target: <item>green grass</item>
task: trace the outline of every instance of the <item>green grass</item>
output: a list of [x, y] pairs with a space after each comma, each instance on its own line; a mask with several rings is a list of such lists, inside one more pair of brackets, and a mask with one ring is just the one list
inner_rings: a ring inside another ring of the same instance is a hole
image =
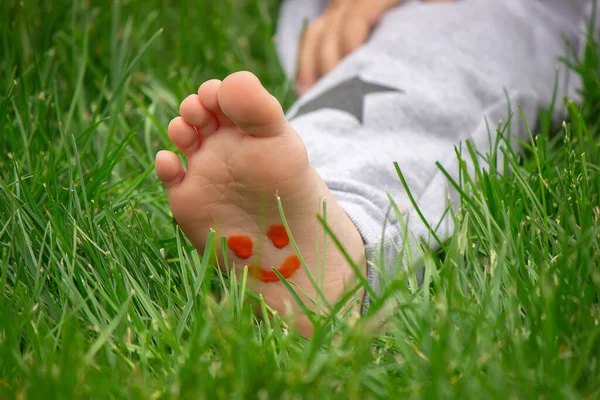
[[[460, 211], [451, 215], [457, 227], [439, 255], [424, 251], [425, 285], [411, 291], [406, 287], [413, 274], [404, 272], [389, 284], [368, 315], [353, 324], [339, 312], [314, 319], [316, 334], [310, 341], [287, 329], [279, 317], [259, 321], [250, 310], [258, 303], [267, 314], [267, 306], [240, 285], [216, 273], [210, 252], [196, 253], [173, 223], [164, 192], [153, 173], [153, 157], [158, 149], [169, 147], [165, 126], [177, 110], [177, 104], [202, 81], [242, 69], [253, 70], [286, 107], [294, 99], [274, 52], [273, 31], [279, 2], [230, 0], [132, 1], [108, 2], [8, 0], [0, 4], [0, 398], [333, 398], [386, 398], [400, 395], [415, 398], [600, 398], [600, 274], [599, 261], [600, 171], [600, 89], [598, 48], [590, 40], [584, 57], [570, 65], [583, 77], [583, 103], [564, 102], [570, 122], [556, 128], [549, 113], [530, 123], [533, 130], [525, 155], [516, 155], [503, 140], [469, 175], [466, 169], [455, 184], [463, 194]], [[384, 332], [371, 330], [384, 299], [397, 301]], [[478, 150], [464, 144], [461, 156], [469, 160]], [[214, 249], [220, 248], [221, 239], [213, 236]]]

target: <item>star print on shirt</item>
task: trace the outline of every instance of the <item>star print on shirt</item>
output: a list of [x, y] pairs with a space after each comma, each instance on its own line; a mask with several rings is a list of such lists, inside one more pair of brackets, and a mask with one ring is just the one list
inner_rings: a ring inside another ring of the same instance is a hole
[[400, 89], [384, 86], [363, 81], [358, 77], [353, 78], [343, 81], [320, 94], [315, 98], [308, 101], [300, 106], [295, 114], [292, 118], [296, 118], [303, 115], [325, 108], [341, 110], [354, 116], [362, 125], [364, 116], [363, 105], [365, 96], [372, 93], [391, 92], [404, 93]]

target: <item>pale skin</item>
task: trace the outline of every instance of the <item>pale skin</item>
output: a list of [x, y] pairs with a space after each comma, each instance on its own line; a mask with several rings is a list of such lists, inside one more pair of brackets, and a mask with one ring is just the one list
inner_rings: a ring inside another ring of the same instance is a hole
[[[296, 85], [297, 94], [301, 95], [309, 89], [323, 76], [329, 72], [346, 56], [366, 42], [371, 32], [385, 12], [402, 4], [404, 0], [331, 0], [324, 14], [309, 24], [304, 34], [300, 48]], [[425, 2], [448, 2], [454, 0], [421, 0]]]
[[[323, 227], [316, 217], [325, 201], [327, 208], [327, 224], [337, 237], [362, 275], [367, 275], [363, 241], [357, 229], [338, 203], [318, 173], [309, 163], [305, 146], [300, 137], [285, 118], [281, 105], [250, 72], [235, 72], [222, 81], [210, 80], [201, 85], [197, 94], [190, 95], [180, 104], [180, 115], [171, 121], [168, 128], [169, 138], [187, 159], [187, 171], [175, 153], [163, 150], [156, 155], [156, 173], [166, 188], [171, 209], [174, 217], [191, 242], [200, 252], [204, 251], [209, 232], [214, 229], [218, 238], [245, 237], [254, 244], [251, 257], [242, 256], [231, 246], [227, 251], [229, 265], [225, 265], [223, 255], [219, 256], [220, 267], [226, 270], [235, 265], [237, 278], [241, 276], [244, 266], [255, 272], [259, 269], [271, 274], [272, 269], [284, 265], [295, 253], [291, 245], [279, 248], [267, 238], [269, 228], [282, 222], [277, 202], [279, 196], [292, 234], [309, 269], [319, 282], [324, 268], [321, 290], [329, 303], [333, 304], [356, 285], [356, 273], [331, 239], [326, 242], [326, 257], [323, 261]], [[327, 72], [345, 55], [364, 42], [373, 26], [384, 12], [400, 2], [396, 0], [335, 0], [323, 18], [340, 18], [350, 12], [348, 4], [354, 5], [354, 11], [363, 10], [364, 14], [352, 14], [354, 30], [344, 30], [339, 23], [328, 25], [329, 31], [318, 28], [322, 22], [317, 21], [309, 29], [304, 45], [298, 82], [311, 86], [318, 77]], [[312, 326], [283, 283], [278, 280], [267, 281], [256, 274], [249, 274], [249, 287], [261, 295], [273, 310], [285, 316], [291, 325], [308, 337], [312, 334]], [[287, 277], [309, 309], [316, 310], [316, 305], [307, 298], [317, 299], [317, 290], [301, 267]], [[313, 43], [318, 34], [327, 36], [323, 46], [339, 49], [330, 53], [315, 50]], [[358, 313], [360, 309], [358, 301], [352, 311]], [[317, 240], [321, 250], [317, 253]]]

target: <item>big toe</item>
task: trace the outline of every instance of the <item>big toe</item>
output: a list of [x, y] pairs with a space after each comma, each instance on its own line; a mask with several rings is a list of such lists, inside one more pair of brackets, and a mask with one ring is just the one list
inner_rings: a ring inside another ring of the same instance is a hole
[[244, 71], [234, 73], [225, 78], [219, 88], [218, 95], [218, 100], [223, 113], [234, 123], [247, 133], [258, 136], [272, 136], [282, 134], [286, 131], [285, 127], [287, 123], [280, 103], [262, 85], [257, 77], [249, 72]]

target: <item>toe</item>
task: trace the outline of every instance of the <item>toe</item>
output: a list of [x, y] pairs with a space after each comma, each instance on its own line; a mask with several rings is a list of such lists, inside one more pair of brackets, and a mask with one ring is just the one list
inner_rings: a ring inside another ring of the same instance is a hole
[[176, 146], [180, 150], [188, 157], [189, 157], [200, 148], [201, 142], [201, 137], [199, 137], [197, 129], [189, 124], [183, 117], [176, 117], [169, 123], [168, 130], [168, 135], [170, 139]]
[[214, 133], [218, 128], [219, 124], [214, 114], [205, 108], [202, 103], [199, 95], [193, 94], [182, 101], [180, 108], [180, 114], [187, 123], [194, 126], [202, 137], [207, 137]]
[[169, 190], [175, 188], [182, 182], [185, 176], [185, 171], [177, 155], [169, 151], [159, 151], [156, 156], [155, 163], [156, 174], [168, 191]]
[[232, 123], [223, 112], [218, 100], [218, 91], [221, 84], [220, 80], [215, 79], [204, 82], [198, 89], [198, 96], [202, 104], [214, 117], [217, 121], [218, 125], [232, 125]]
[[255, 75], [249, 72], [238, 72], [228, 76], [221, 84], [218, 91], [218, 100], [223, 113], [234, 123], [247, 133], [259, 136], [274, 136], [286, 132], [285, 126], [287, 123], [281, 106], [277, 100], [267, 92]]

